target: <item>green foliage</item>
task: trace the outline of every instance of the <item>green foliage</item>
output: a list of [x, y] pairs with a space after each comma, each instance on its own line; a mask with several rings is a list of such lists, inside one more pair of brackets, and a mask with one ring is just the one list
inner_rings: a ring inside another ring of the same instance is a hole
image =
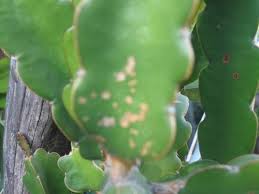
[[105, 179], [104, 173], [102, 169], [95, 164], [95, 163], [96, 162], [87, 160], [81, 157], [78, 148], [73, 148], [70, 154], [66, 156], [61, 157], [58, 162], [58, 165], [63, 172], [65, 173], [65, 183], [68, 188], [72, 191], [77, 193], [89, 191], [89, 190], [93, 191], [97, 191], [101, 190]]
[[25, 167], [26, 173], [23, 179], [23, 181], [28, 191], [32, 194], [71, 194], [71, 192], [66, 188], [63, 179], [64, 181], [64, 175], [58, 167], [57, 164], [57, 160], [59, 159], [59, 155], [55, 153], [48, 153], [42, 149], [38, 149], [33, 155], [33, 156], [26, 158], [25, 163]]
[[[236, 194], [259, 193], [258, 181], [259, 177], [259, 157], [255, 155], [242, 155], [252, 153], [257, 135], [258, 121], [250, 106], [257, 90], [259, 74], [259, 52], [253, 41], [259, 18], [259, 0], [228, 0], [206, 0], [206, 9], [203, 1], [195, 0], [174, 1], [170, 0], [133, 0], [129, 1], [115, 0], [106, 1], [102, 0], [44, 0], [40, 1], [26, 0], [0, 0], [0, 46], [11, 56], [15, 56], [18, 61], [18, 73], [25, 84], [37, 94], [50, 101], [53, 117], [57, 125], [68, 139], [72, 142], [72, 150], [70, 154], [60, 158], [56, 153], [48, 153], [39, 148], [31, 157], [29, 143], [21, 144], [26, 153], [24, 183], [31, 194], [63, 194], [75, 192], [79, 193], [100, 191], [104, 194], [152, 194], [150, 183], [175, 180], [184, 183], [179, 194]], [[203, 160], [190, 164], [183, 162], [188, 150], [187, 142], [191, 134], [191, 126], [185, 119], [189, 103], [187, 96], [192, 100], [201, 101], [207, 117], [199, 126], [199, 142]], [[4, 108], [9, 72], [9, 59], [5, 57], [0, 59], [0, 108]], [[191, 42], [196, 56], [194, 67], [192, 69], [193, 57]]]
[[258, 193], [259, 191], [258, 181], [259, 169], [259, 156], [243, 156], [229, 163], [230, 165], [216, 165], [201, 169], [197, 172], [194, 175], [190, 176], [184, 189], [179, 194], [199, 194], [203, 193], [218, 194], [228, 194], [233, 193], [237, 194]]
[[[211, 0], [206, 0], [207, 6], [198, 22], [197, 27], [202, 46], [206, 53], [209, 63], [208, 67], [202, 71], [199, 80], [201, 99], [202, 104], [206, 114], [206, 118], [199, 127], [199, 139], [202, 157], [219, 161], [224, 163], [232, 159], [241, 155], [250, 153], [253, 151], [257, 134], [257, 120], [253, 111], [251, 111], [250, 106], [256, 92], [259, 75], [258, 73], [259, 49], [254, 45], [253, 41], [257, 28], [259, 16], [258, 6], [259, 4], [258, 0], [243, 1], [241, 0], [233, 0], [227, 1], [219, 0], [215, 1]], [[244, 13], [244, 7], [246, 8]]]
[[186, 145], [189, 138], [190, 138], [191, 132], [191, 127], [190, 123], [187, 122], [184, 117], [186, 114], [188, 109], [189, 103], [188, 98], [178, 93], [175, 103], [175, 109], [173, 106], [171, 111], [173, 115], [176, 114], [176, 123], [177, 127], [176, 140], [174, 143], [174, 145], [171, 150], [167, 155], [167, 156], [160, 160], [154, 160], [146, 161], [142, 164], [140, 169], [144, 176], [148, 178], [150, 181], [154, 181], [156, 182], [168, 180], [177, 174], [182, 165], [180, 160], [177, 154], [177, 151]]
[[174, 124], [169, 125], [164, 108], [173, 98], [172, 94], [177, 90], [178, 82], [186, 77], [191, 60], [190, 44], [184, 31], [180, 40], [178, 32], [180, 27], [184, 25], [192, 4], [190, 0], [186, 0], [179, 4], [173, 1], [145, 1], [119, 1], [115, 0], [108, 2], [114, 6], [107, 6], [106, 1], [98, 0], [96, 1], [86, 1], [80, 6], [75, 25], [78, 39], [76, 40], [79, 50], [82, 68], [72, 86], [72, 102], [71, 106], [78, 122], [92, 135], [96, 136], [103, 142], [106, 149], [112, 154], [125, 159], [143, 158], [148, 159], [161, 157], [168, 153], [172, 145], [176, 131]]

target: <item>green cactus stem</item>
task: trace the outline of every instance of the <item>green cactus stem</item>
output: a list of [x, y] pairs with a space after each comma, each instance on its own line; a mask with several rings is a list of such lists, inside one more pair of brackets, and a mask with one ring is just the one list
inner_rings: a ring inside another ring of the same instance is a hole
[[82, 1], [75, 25], [81, 68], [78, 73], [78, 77], [72, 84], [72, 107], [77, 119], [88, 133], [98, 138], [110, 154], [126, 159], [147, 158], [159, 158], [165, 156], [170, 150], [176, 135], [175, 121], [173, 118], [169, 123], [166, 107], [174, 101], [179, 82], [189, 75], [192, 62], [192, 50], [189, 38], [189, 30], [185, 23], [192, 8], [195, 4], [190, 0], [185, 0], [181, 2], [167, 0], [162, 2], [157, 0], [147, 1], [125, 1], [111, 0], [108, 7], [106, 0], [98, 0], [94, 1]]
[[200, 87], [201, 101], [206, 114], [206, 119], [199, 125], [199, 139], [201, 152], [203, 159], [212, 159], [222, 162], [226, 162], [238, 156], [250, 153], [253, 151], [257, 134], [257, 119], [255, 113], [251, 110], [250, 105], [254, 97], [256, 91], [259, 74], [259, 50], [254, 44], [253, 40], [257, 29], [259, 16], [259, 0], [253, 0], [246, 1], [238, 0], [232, 0], [228, 1], [218, 0], [206, 0], [207, 6], [199, 20], [197, 27], [202, 46], [209, 61], [208, 67], [202, 71], [200, 78]]

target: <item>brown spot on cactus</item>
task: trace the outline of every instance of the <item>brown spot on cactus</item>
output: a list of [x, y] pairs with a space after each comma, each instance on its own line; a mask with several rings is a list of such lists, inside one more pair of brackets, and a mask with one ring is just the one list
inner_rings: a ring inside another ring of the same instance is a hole
[[122, 82], [126, 80], [126, 74], [123, 72], [119, 72], [115, 74], [115, 78], [117, 82]]
[[149, 152], [152, 146], [152, 142], [151, 141], [147, 141], [149, 142], [146, 142], [143, 146], [141, 150], [141, 156], [146, 156]]
[[113, 117], [104, 117], [98, 122], [98, 126], [105, 127], [105, 128], [114, 127], [116, 123], [115, 118]]
[[80, 98], [79, 96], [78, 103], [81, 104], [86, 104], [87, 102], [87, 98], [81, 96]]
[[125, 101], [128, 105], [131, 105], [133, 102], [133, 98], [130, 96], [126, 96]]
[[112, 95], [109, 91], [105, 91], [101, 93], [101, 97], [103, 100], [107, 100], [111, 99]]
[[125, 69], [126, 74], [133, 77], [136, 75], [135, 69], [136, 63], [135, 57], [131, 56], [130, 58], [129, 56]]
[[223, 62], [224, 64], [228, 64], [230, 61], [230, 56], [227, 54], [225, 54], [223, 58]]
[[123, 128], [128, 128], [129, 126], [129, 121], [124, 118], [123, 117], [120, 121], [120, 126]]

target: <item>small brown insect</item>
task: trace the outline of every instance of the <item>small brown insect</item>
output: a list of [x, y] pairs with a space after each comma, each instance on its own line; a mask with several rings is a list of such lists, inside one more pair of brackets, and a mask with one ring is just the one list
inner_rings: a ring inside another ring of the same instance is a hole
[[240, 74], [238, 72], [234, 72], [232, 75], [232, 76], [234, 80], [239, 80], [240, 78]]
[[230, 55], [226, 54], [225, 54], [223, 58], [223, 62], [224, 64], [228, 64], [230, 61]]

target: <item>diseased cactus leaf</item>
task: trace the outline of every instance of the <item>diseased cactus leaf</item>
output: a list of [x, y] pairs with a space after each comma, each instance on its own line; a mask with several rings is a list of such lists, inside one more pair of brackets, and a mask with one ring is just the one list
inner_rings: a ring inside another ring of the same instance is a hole
[[69, 70], [65, 62], [63, 51], [63, 38], [65, 31], [72, 25], [73, 7], [70, 0], [46, 0], [38, 2], [30, 0], [23, 0], [19, 1], [15, 0], [0, 0], [0, 11], [1, 15], [0, 20], [1, 25], [0, 34], [0, 45], [11, 55], [18, 57], [18, 68], [19, 74], [24, 82], [34, 91], [39, 95], [49, 100], [53, 100], [61, 91], [69, 78]]
[[180, 192], [180, 194], [200, 194], [204, 193], [217, 194], [228, 194], [232, 193], [239, 194], [246, 194], [251, 193], [255, 194], [259, 193], [258, 178], [259, 180], [259, 158], [255, 156], [244, 156], [241, 158], [237, 158], [234, 166], [226, 165], [216, 165], [201, 169], [194, 174], [189, 177], [185, 186]]
[[92, 135], [98, 137], [111, 154], [127, 159], [144, 158], [159, 158], [168, 153], [174, 140], [175, 130], [173, 118], [171, 127], [167, 119], [165, 108], [175, 96], [171, 96], [177, 89], [178, 83], [186, 77], [191, 63], [191, 50], [188, 32], [182, 32], [183, 36], [179, 36], [179, 31], [184, 24], [192, 7], [192, 0], [186, 0], [176, 5], [174, 1], [120, 1], [114, 0], [109, 3], [113, 6], [108, 6], [105, 0], [87, 1], [82, 5], [75, 24], [78, 39], [77, 43], [83, 68], [72, 86], [72, 103], [73, 111], [86, 130]]
[[206, 52], [206, 55], [210, 62], [207, 68], [202, 71], [199, 81], [200, 86], [201, 102], [206, 114], [206, 119], [199, 125], [199, 141], [202, 158], [216, 160], [224, 163], [232, 159], [241, 155], [251, 153], [254, 149], [255, 142], [257, 134], [257, 119], [254, 113], [250, 108], [251, 103], [256, 91], [259, 74], [259, 49], [252, 43], [258, 26], [259, 10], [258, 12], [259, 0], [244, 1], [240, 0], [233, 0], [227, 1], [219, 0], [215, 1], [211, 0], [206, 0], [207, 6], [198, 22], [197, 27], [202, 46]]
[[25, 169], [26, 173], [23, 179], [24, 184], [29, 192], [32, 194], [71, 194], [71, 193], [66, 187], [64, 183], [64, 175], [59, 168], [58, 169], [57, 163], [59, 156], [58, 154], [54, 153], [48, 153], [44, 150], [42, 149], [38, 149], [33, 155], [25, 160]]
[[[67, 128], [68, 133], [70, 133], [70, 138], [73, 137], [74, 141], [77, 141], [79, 145], [80, 150], [80, 154], [85, 158], [93, 160], [99, 160], [103, 159], [103, 155], [99, 146], [95, 140], [91, 138], [87, 137], [90, 136], [84, 132], [86, 131], [83, 132], [79, 126], [82, 126], [80, 122], [76, 122], [80, 124], [75, 125], [75, 123], [70, 122], [70, 127]], [[74, 121], [78, 121], [76, 115], [73, 111], [72, 105], [71, 102], [71, 84], [69, 84], [64, 88], [63, 93], [63, 99], [64, 105], [70, 116], [71, 117], [72, 117]], [[54, 114], [54, 120], [58, 116], [60, 116], [60, 126], [63, 125], [65, 126], [61, 127], [65, 129], [68, 125], [64, 125], [67, 120], [66, 118], [69, 116], [64, 117], [61, 115], [65, 113], [60, 108], [59, 114], [56, 113], [56, 117]], [[64, 122], [61, 120], [65, 119], [66, 121]]]
[[140, 170], [145, 177], [150, 181], [159, 182], [168, 180], [173, 177], [178, 173], [178, 171], [182, 166], [181, 160], [179, 158], [177, 154], [177, 151], [186, 145], [189, 138], [190, 138], [191, 134], [191, 125], [184, 118], [187, 112], [189, 104], [189, 102], [188, 98], [178, 93], [176, 98], [175, 105], [175, 109], [173, 106], [171, 111], [175, 112], [176, 116], [177, 131], [176, 134], [176, 140], [174, 144], [170, 153], [165, 157], [160, 160], [156, 160], [144, 161], [141, 166]]
[[65, 183], [66, 185], [71, 191], [76, 192], [83, 192], [91, 190], [93, 191], [97, 191], [101, 190], [105, 180], [105, 176], [103, 170], [99, 167], [92, 161], [87, 160], [81, 157], [80, 153], [78, 148], [73, 148], [70, 154], [66, 156], [61, 157], [58, 162], [58, 165], [60, 168], [65, 174]]

